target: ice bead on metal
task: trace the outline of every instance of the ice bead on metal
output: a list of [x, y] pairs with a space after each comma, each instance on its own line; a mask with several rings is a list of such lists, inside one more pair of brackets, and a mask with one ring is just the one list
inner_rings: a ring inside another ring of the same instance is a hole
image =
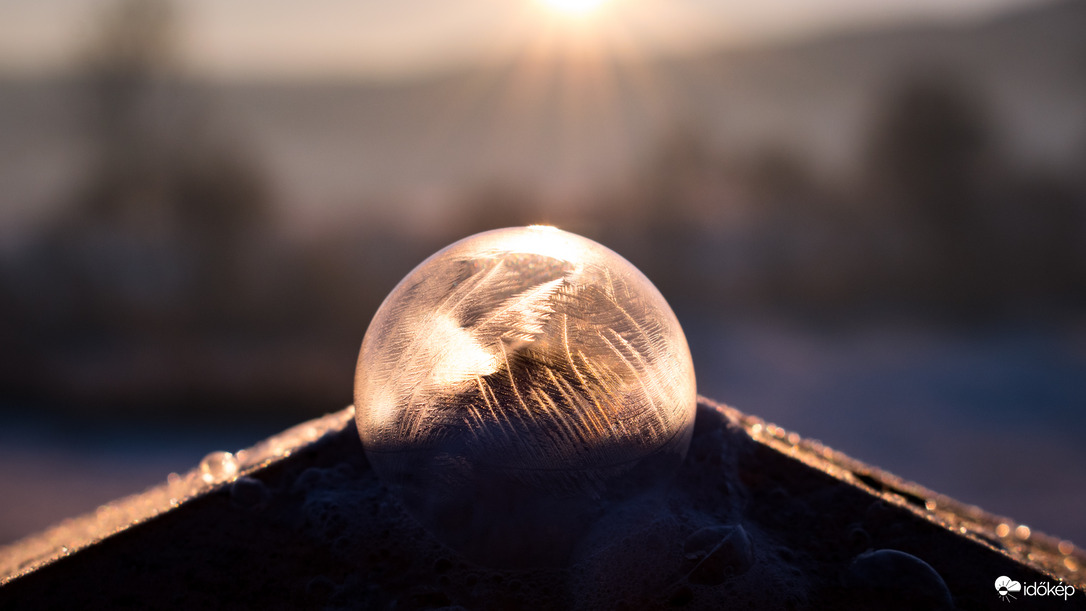
[[624, 258], [594, 241], [551, 227], [533, 226], [490, 231], [466, 237], [431, 256], [408, 274], [382, 303], [364, 337], [355, 378], [356, 423], [368, 460], [384, 483], [400, 498], [411, 513], [448, 544], [490, 564], [560, 564], [574, 542], [576, 528], [599, 503], [638, 495], [666, 481], [685, 455], [693, 429], [696, 401], [694, 370], [686, 339], [672, 310], [652, 283]]

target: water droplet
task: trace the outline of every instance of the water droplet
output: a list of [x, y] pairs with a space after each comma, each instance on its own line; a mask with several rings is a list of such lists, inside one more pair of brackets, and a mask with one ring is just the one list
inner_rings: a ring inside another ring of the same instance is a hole
[[251, 459], [250, 454], [251, 454], [250, 450], [246, 449], [242, 449], [235, 453], [235, 458], [238, 462], [239, 470], [244, 466], [248, 466], [248, 463]]
[[231, 501], [240, 507], [247, 508], [254, 508], [262, 506], [268, 500], [271, 495], [264, 483], [259, 480], [246, 476], [242, 476], [233, 481], [230, 487], [230, 493]]
[[1030, 538], [1031, 532], [1030, 528], [1025, 525], [1020, 525], [1015, 528], [1015, 536], [1022, 540], [1027, 540]]
[[693, 533], [684, 544], [684, 553], [687, 559], [698, 562], [687, 576], [689, 583], [711, 585], [720, 584], [730, 577], [745, 573], [754, 562], [753, 546], [749, 535], [741, 525], [707, 527]]
[[943, 577], [925, 561], [913, 555], [893, 549], [879, 549], [860, 554], [853, 561], [843, 576], [844, 584], [857, 592], [857, 596], [870, 606], [917, 609], [954, 609], [953, 599]]
[[238, 464], [234, 455], [229, 452], [212, 452], [205, 457], [201, 462], [199, 466], [202, 480], [209, 484], [226, 481], [236, 476], [238, 471]]
[[1010, 534], [1010, 530], [1011, 530], [1009, 525], [1005, 523], [1000, 523], [996, 528], [996, 532], [997, 536], [1002, 537], [1006, 537]]
[[669, 306], [651, 283], [625, 259], [593, 241], [552, 228], [530, 227], [484, 232], [455, 243], [421, 263], [389, 295], [371, 322], [361, 349], [355, 383], [356, 420], [366, 453], [376, 472], [418, 518], [448, 543], [481, 557], [499, 548], [517, 551], [518, 558], [532, 556], [535, 547], [562, 547], [553, 534], [579, 519], [587, 502], [632, 494], [660, 483], [681, 461], [689, 444], [696, 406], [694, 371], [684, 335]]
[[1067, 540], [1061, 540], [1058, 545], [1058, 549], [1062, 554], [1066, 555], [1070, 555], [1074, 550], [1074, 546], [1072, 542]]

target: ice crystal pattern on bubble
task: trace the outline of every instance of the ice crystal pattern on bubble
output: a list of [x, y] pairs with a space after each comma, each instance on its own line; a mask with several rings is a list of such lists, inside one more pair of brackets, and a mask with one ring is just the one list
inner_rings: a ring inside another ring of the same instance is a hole
[[611, 477], [656, 454], [685, 455], [695, 411], [694, 373], [686, 341], [672, 311], [652, 284], [628, 262], [595, 242], [553, 228], [533, 227], [492, 231], [466, 238], [429, 258], [405, 278], [380, 307], [363, 341], [356, 378], [357, 423], [364, 446], [377, 472], [392, 485], [465, 486], [489, 472], [557, 495], [598, 494]]

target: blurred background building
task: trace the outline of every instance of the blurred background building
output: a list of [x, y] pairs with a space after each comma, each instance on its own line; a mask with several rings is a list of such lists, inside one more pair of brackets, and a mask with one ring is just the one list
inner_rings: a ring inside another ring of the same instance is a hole
[[766, 3], [757, 8], [714, 2], [612, 0], [569, 13], [537, 0], [414, 0], [399, 3], [169, 2], [164, 0], [8, 1], [0, 5], [0, 544], [188, 468], [213, 449], [234, 450], [288, 425], [350, 404], [356, 354], [372, 313], [398, 280], [429, 253], [478, 230], [532, 223], [554, 224], [607, 244], [642, 269], [672, 303], [692, 344], [701, 392], [953, 496], [1086, 545], [1086, 140], [1086, 4], [1075, 1]]

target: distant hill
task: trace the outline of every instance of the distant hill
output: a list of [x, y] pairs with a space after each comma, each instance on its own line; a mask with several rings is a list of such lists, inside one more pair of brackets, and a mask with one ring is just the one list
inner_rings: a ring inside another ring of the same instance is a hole
[[[659, 58], [569, 69], [570, 58], [474, 68], [397, 82], [192, 83], [179, 87], [163, 122], [188, 113], [231, 139], [265, 168], [276, 197], [289, 211], [357, 210], [360, 203], [409, 200], [430, 210], [471, 186], [489, 183], [523, 184], [552, 195], [624, 181], [652, 154], [657, 143], [675, 129], [687, 130], [716, 149], [740, 155], [768, 147], [785, 147], [809, 159], [816, 168], [839, 175], [850, 172], [865, 125], [885, 92], [909, 72], [936, 70], [959, 76], [987, 102], [1012, 154], [1036, 163], [1084, 163], [1086, 144], [1086, 2], [1072, 0], [1033, 7], [984, 21], [957, 25], [914, 24], [893, 28], [840, 34], [770, 47], [723, 50], [689, 58]], [[73, 82], [33, 82], [0, 79], [0, 226], [12, 228], [63, 203], [92, 153], [80, 91]]]

